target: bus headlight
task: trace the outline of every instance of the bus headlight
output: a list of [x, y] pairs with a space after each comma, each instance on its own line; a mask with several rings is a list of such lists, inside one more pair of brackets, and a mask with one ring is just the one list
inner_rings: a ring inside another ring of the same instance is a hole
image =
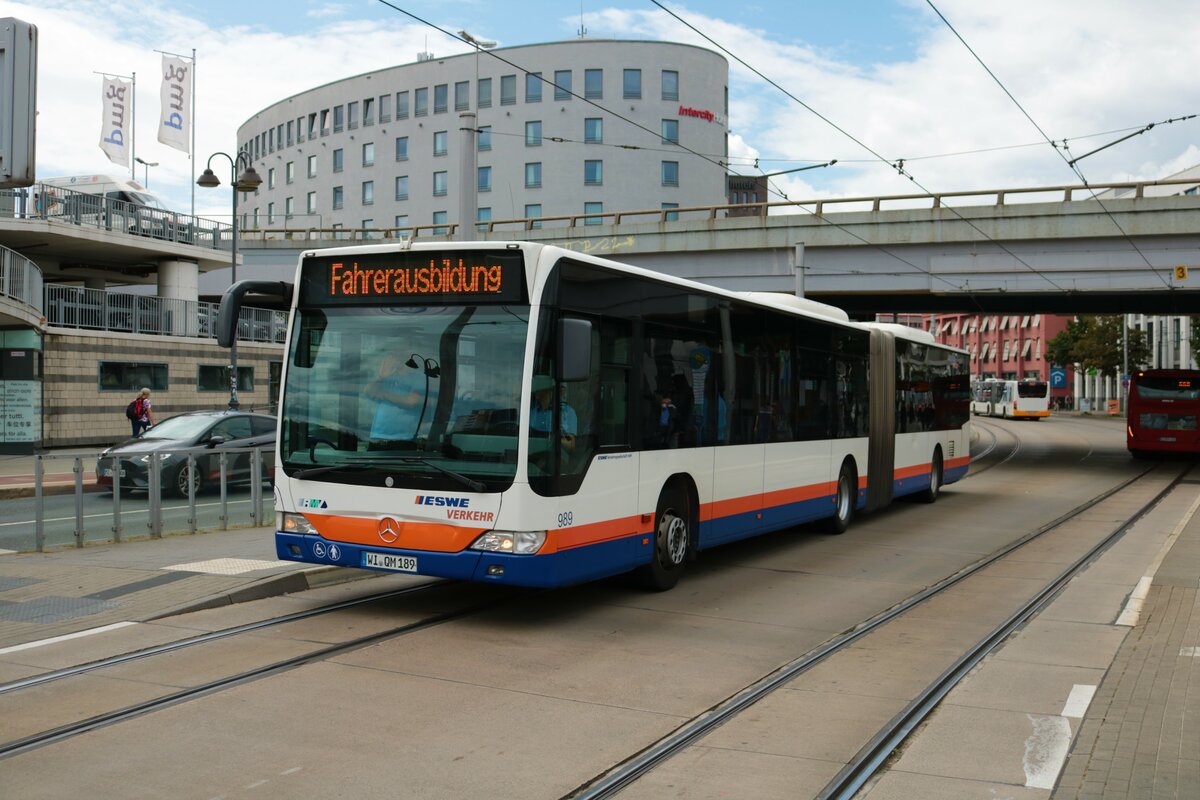
[[483, 534], [471, 545], [471, 549], [492, 552], [515, 554], [534, 554], [542, 547], [546, 538], [546, 531], [490, 531]]
[[316, 530], [306, 518], [301, 514], [285, 512], [279, 512], [277, 515], [277, 529], [283, 532], [298, 534], [304, 534], [313, 535], [318, 534]]

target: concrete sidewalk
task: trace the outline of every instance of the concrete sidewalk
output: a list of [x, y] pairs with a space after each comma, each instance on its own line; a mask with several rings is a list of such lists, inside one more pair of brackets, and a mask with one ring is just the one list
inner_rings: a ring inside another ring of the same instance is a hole
[[166, 536], [161, 539], [63, 549], [53, 552], [0, 555], [0, 650], [117, 623], [143, 621], [200, 609], [304, 590], [316, 586], [371, 576], [365, 571], [278, 561], [275, 556], [273, 527]]

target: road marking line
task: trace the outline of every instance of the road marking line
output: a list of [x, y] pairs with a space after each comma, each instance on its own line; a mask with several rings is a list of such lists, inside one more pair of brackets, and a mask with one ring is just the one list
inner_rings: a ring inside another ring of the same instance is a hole
[[1030, 788], [1053, 789], [1068, 754], [1071, 737], [1070, 725], [1066, 718], [1061, 716], [1040, 716], [1026, 714], [1033, 726], [1033, 734], [1026, 740], [1023, 764], [1026, 777], [1025, 785]]
[[1180, 652], [1180, 656], [1185, 657], [1200, 657], [1200, 647], [1183, 647]]
[[4, 655], [48, 645], [102, 633], [139, 624], [135, 622], [125, 621], [73, 633], [22, 644], [0, 649], [0, 655]]
[[1140, 579], [1128, 602], [1115, 623], [1120, 626], [1135, 626], [1139, 618], [1141, 609], [1154, 577], [1166, 556], [1183, 530], [1200, 508], [1200, 494], [1165, 541], [1149, 567], [1145, 576]]
[[1091, 703], [1097, 689], [1097, 685], [1088, 685], [1074, 684], [1061, 714], [1062, 717], [1082, 719]]
[[223, 575], [237, 575], [265, 569], [276, 569], [289, 566], [290, 562], [227, 558], [220, 558], [161, 567], [165, 570]]

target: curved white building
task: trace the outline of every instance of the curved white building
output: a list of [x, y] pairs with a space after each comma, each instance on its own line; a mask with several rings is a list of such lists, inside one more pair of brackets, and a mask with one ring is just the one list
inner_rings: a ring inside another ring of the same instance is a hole
[[479, 221], [724, 203], [727, 126], [728, 64], [722, 55], [690, 45], [645, 41], [579, 40], [517, 47], [424, 60], [335, 81], [282, 100], [257, 113], [238, 129], [239, 148], [249, 153], [264, 182], [255, 194], [242, 196], [239, 211], [247, 228], [390, 228], [452, 223], [469, 214]]

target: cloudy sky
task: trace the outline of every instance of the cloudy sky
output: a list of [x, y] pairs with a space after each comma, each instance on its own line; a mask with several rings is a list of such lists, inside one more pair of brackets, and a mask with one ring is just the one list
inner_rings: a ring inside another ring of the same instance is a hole
[[[185, 155], [155, 142], [160, 50], [197, 55], [197, 141], [201, 170], [208, 153], [234, 150], [236, 127], [255, 112], [288, 95], [345, 76], [412, 61], [420, 50], [444, 56], [468, 50], [465, 45], [397, 10], [402, 9], [434, 25], [512, 46], [575, 38], [582, 23], [589, 38], [659, 39], [724, 49], [730, 64], [731, 160], [739, 173], [775, 172], [836, 158], [838, 165], [773, 179], [774, 186], [794, 199], [1078, 183], [1061, 153], [1074, 157], [1156, 122], [1154, 129], [1079, 162], [1090, 183], [1162, 177], [1200, 163], [1200, 119], [1162, 124], [1200, 111], [1200, 82], [1194, 78], [1200, 19], [1195, 0], [1008, 0], [1004, 2], [897, 0], [775, 0], [662, 2], [697, 30], [687, 27], [653, 2], [414, 0], [315, 2], [311, 0], [178, 0], [170, 4], [140, 0], [49, 0], [0, 2], [0, 16], [18, 17], [39, 27], [38, 176], [98, 173], [120, 174], [98, 148], [101, 112], [99, 72], [138, 75], [137, 156], [160, 165], [149, 170], [149, 187], [181, 211], [190, 208], [192, 167]], [[228, 214], [226, 193], [196, 188], [197, 213]], [[1055, 150], [1045, 138], [1067, 142], [1070, 151]], [[890, 166], [901, 158], [910, 178]]]

